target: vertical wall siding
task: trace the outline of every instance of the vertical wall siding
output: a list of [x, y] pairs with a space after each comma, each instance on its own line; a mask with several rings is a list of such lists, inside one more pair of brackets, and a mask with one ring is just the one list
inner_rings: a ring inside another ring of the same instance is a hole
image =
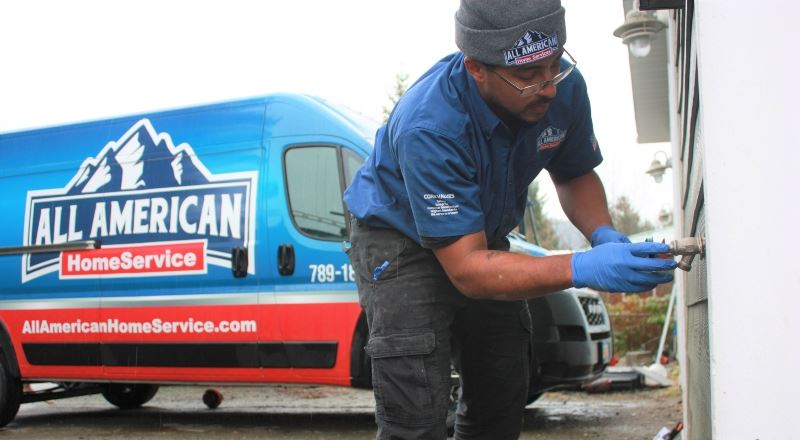
[[[703, 183], [703, 153], [702, 112], [695, 40], [694, 1], [688, 0], [685, 9], [676, 11], [673, 15], [675, 58], [671, 64], [676, 69], [677, 87], [675, 93], [677, 114], [673, 116], [680, 137], [674, 151], [675, 159], [680, 161], [680, 185], [681, 206], [678, 215], [682, 215], [683, 229], [680, 236], [706, 236]], [[684, 306], [686, 346], [685, 411], [687, 422], [686, 439], [712, 439], [711, 410], [708, 289], [706, 271], [706, 260], [695, 257], [692, 272], [675, 274], [684, 277]]]

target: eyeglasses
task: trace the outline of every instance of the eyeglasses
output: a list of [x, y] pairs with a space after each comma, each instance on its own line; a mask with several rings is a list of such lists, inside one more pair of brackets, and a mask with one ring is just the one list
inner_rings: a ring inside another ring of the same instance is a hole
[[489, 68], [505, 82], [519, 92], [521, 97], [533, 95], [550, 85], [556, 85], [565, 79], [575, 68], [577, 63], [565, 48], [564, 52], [569, 58], [569, 65], [562, 70], [556, 75], [552, 79], [539, 82], [523, 87], [518, 86], [495, 70], [494, 68]]

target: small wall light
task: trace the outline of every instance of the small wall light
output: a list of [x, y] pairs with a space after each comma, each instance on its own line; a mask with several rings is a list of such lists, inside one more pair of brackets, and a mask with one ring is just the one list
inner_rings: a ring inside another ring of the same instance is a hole
[[666, 25], [657, 19], [654, 13], [641, 11], [639, 8], [639, 1], [635, 0], [633, 6], [626, 15], [625, 22], [614, 31], [614, 36], [621, 38], [623, 43], [627, 45], [632, 56], [641, 58], [647, 56], [650, 52], [652, 39], [655, 34], [664, 29]]
[[[652, 176], [656, 183], [661, 183], [666, 170], [672, 167], [671, 160], [664, 151], [657, 151], [654, 156], [649, 168], [645, 173]], [[663, 162], [658, 159], [659, 153], [665, 157]]]

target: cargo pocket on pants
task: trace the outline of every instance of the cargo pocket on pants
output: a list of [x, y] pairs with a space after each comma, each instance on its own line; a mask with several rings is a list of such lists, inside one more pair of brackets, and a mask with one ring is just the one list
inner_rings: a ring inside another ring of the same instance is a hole
[[373, 371], [373, 385], [376, 401], [376, 416], [389, 421], [410, 424], [428, 424], [434, 420], [433, 401], [433, 389], [428, 376], [435, 373], [429, 370], [433, 357], [429, 355], [435, 350], [435, 336], [433, 332], [416, 334], [398, 334], [371, 338], [365, 349], [372, 359]]

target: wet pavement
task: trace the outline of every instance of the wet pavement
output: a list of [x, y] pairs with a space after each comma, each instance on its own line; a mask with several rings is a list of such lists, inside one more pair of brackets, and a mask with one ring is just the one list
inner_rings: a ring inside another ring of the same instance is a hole
[[[209, 409], [202, 403], [202, 396], [207, 387], [167, 386], [161, 388], [152, 401], [140, 409], [123, 411], [116, 408], [97, 395], [23, 405], [16, 419], [0, 432], [0, 436], [23, 439], [64, 438], [97, 439], [120, 438], [173, 438], [372, 439], [375, 434], [372, 391], [327, 386], [285, 385], [266, 385], [257, 387], [216, 387], [225, 397], [218, 409]], [[614, 440], [651, 438], [661, 426], [672, 425], [680, 419], [680, 395], [677, 386], [666, 388], [590, 395], [582, 392], [564, 392], [548, 393], [527, 408], [521, 439], [575, 439], [585, 438]]]

